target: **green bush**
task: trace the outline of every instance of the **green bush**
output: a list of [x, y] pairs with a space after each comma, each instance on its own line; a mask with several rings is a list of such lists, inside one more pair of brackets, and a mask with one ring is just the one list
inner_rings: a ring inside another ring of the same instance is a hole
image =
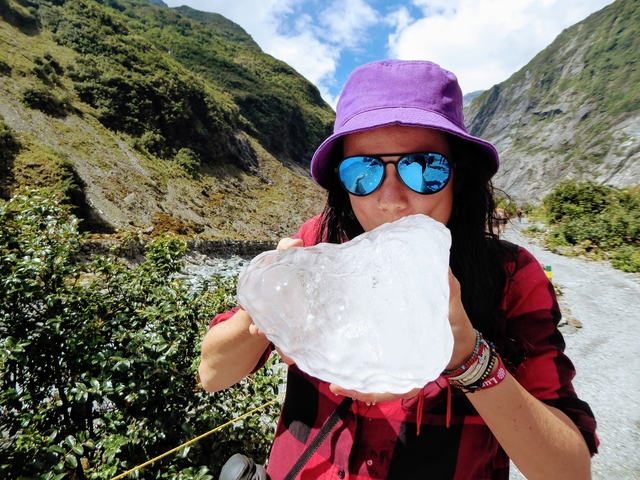
[[625, 246], [616, 251], [611, 258], [611, 262], [612, 266], [626, 272], [640, 272], [640, 248], [636, 248], [629, 246]]
[[[172, 277], [181, 268], [186, 242], [171, 236], [160, 237], [146, 247], [146, 261], [136, 268], [127, 268], [117, 257], [103, 256], [85, 264], [79, 261], [82, 238], [77, 232], [78, 220], [56, 203], [33, 192], [0, 205], [0, 280], [3, 292], [0, 302], [0, 426], [3, 438], [0, 447], [0, 478], [81, 479], [109, 479], [277, 397], [283, 378], [275, 374], [273, 357], [265, 368], [232, 389], [212, 395], [203, 391], [196, 378], [200, 341], [213, 314], [229, 308], [234, 302], [234, 281], [219, 279], [194, 289]], [[230, 455], [241, 450], [264, 462], [273, 434], [279, 407], [274, 405], [138, 472], [137, 478], [212, 478]]]
[[547, 237], [548, 243], [553, 247], [573, 246], [584, 253], [588, 253], [611, 259], [614, 267], [627, 271], [640, 271], [638, 256], [640, 252], [640, 186], [633, 189], [617, 189], [588, 182], [579, 183], [565, 182], [558, 185], [553, 192], [545, 197], [542, 202], [545, 218], [553, 229]]
[[37, 109], [50, 116], [57, 117], [62, 117], [66, 116], [74, 110], [68, 96], [58, 96], [48, 88], [42, 87], [31, 87], [24, 89], [21, 93], [21, 101], [27, 106], [33, 109]]
[[196, 172], [201, 163], [199, 156], [189, 149], [183, 148], [178, 151], [174, 158], [174, 160], [187, 174], [192, 175]]
[[4, 121], [1, 115], [0, 118], [0, 165], [9, 160], [18, 153], [21, 147], [21, 144], [14, 132]]
[[599, 214], [610, 203], [613, 192], [613, 188], [595, 184], [591, 182], [579, 183], [568, 181], [557, 185], [553, 192], [546, 196], [542, 202], [548, 220], [553, 224], [569, 219], [575, 219]]

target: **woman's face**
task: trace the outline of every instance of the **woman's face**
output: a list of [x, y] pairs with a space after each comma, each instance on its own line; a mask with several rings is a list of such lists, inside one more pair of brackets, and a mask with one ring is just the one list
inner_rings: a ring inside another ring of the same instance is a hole
[[[412, 214], [424, 214], [446, 225], [451, 215], [453, 203], [453, 179], [438, 193], [427, 195], [417, 193], [408, 188], [398, 176], [396, 168], [391, 164], [387, 164], [384, 181], [380, 187], [371, 194], [364, 196], [349, 195], [352, 207], [356, 217], [365, 231], [369, 231], [385, 223], [391, 222]], [[451, 153], [445, 134], [438, 130], [394, 125], [346, 135], [344, 139], [344, 157], [363, 155], [379, 156], [385, 161], [397, 161], [399, 156], [386, 156], [387, 153], [402, 153], [433, 152], [442, 154], [451, 161]]]

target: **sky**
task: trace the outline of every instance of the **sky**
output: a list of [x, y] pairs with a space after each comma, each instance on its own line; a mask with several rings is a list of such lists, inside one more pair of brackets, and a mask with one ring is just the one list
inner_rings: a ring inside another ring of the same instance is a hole
[[550, 44], [561, 31], [614, 2], [610, 0], [163, 0], [170, 7], [186, 5], [198, 10], [218, 13], [238, 24], [253, 37], [263, 51], [287, 63], [318, 87], [324, 99], [334, 108], [345, 81], [355, 67], [368, 62], [386, 58], [431, 60], [456, 74], [464, 94], [486, 89], [505, 80], [525, 65], [540, 51]]

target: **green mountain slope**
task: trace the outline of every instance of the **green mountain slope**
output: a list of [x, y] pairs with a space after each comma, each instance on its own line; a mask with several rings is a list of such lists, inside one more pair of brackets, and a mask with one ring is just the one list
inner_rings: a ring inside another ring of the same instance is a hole
[[0, 0], [0, 101], [0, 146], [7, 145], [0, 157], [0, 196], [6, 198], [22, 186], [46, 186], [73, 203], [86, 228], [93, 231], [136, 230], [160, 232], [169, 229], [185, 234], [230, 238], [275, 238], [290, 234], [300, 222], [320, 209], [325, 197], [309, 178], [308, 165], [314, 149], [329, 132], [335, 114], [321, 98], [316, 88], [284, 63], [266, 55], [240, 27], [218, 15], [199, 12], [185, 7], [170, 9], [135, 0]]
[[551, 191], [556, 184], [566, 179], [588, 179], [618, 187], [640, 184], [640, 51], [640, 0], [619, 0], [562, 32], [551, 45], [541, 52], [528, 64], [507, 80], [485, 92], [472, 102], [465, 112], [468, 127], [473, 134], [482, 136], [494, 142], [500, 152], [502, 161], [501, 171], [496, 177], [496, 185], [504, 189], [519, 201], [535, 201]]

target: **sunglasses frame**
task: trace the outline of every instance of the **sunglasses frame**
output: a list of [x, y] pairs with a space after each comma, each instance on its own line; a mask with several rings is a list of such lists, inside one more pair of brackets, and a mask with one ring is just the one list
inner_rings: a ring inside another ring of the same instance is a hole
[[[393, 164], [396, 170], [396, 174], [403, 184], [413, 192], [422, 195], [431, 195], [441, 192], [448, 184], [451, 178], [451, 173], [454, 166], [450, 159], [446, 156], [437, 152], [413, 152], [409, 153], [393, 153], [377, 155], [353, 155], [340, 160], [334, 170], [338, 178], [340, 185], [351, 195], [361, 197], [370, 195], [380, 188], [386, 177], [386, 168], [387, 164]], [[421, 192], [414, 189], [407, 184], [398, 170], [398, 165], [400, 161], [407, 157], [413, 155], [437, 155], [443, 158], [449, 166], [449, 175], [441, 188], [436, 191]], [[371, 192], [362, 194], [353, 193], [346, 187], [340, 176], [340, 167], [343, 162], [353, 158], [370, 158], [378, 161], [383, 164], [383, 173], [379, 183]], [[381, 157], [396, 157], [400, 157], [394, 161], [384, 161]]]

